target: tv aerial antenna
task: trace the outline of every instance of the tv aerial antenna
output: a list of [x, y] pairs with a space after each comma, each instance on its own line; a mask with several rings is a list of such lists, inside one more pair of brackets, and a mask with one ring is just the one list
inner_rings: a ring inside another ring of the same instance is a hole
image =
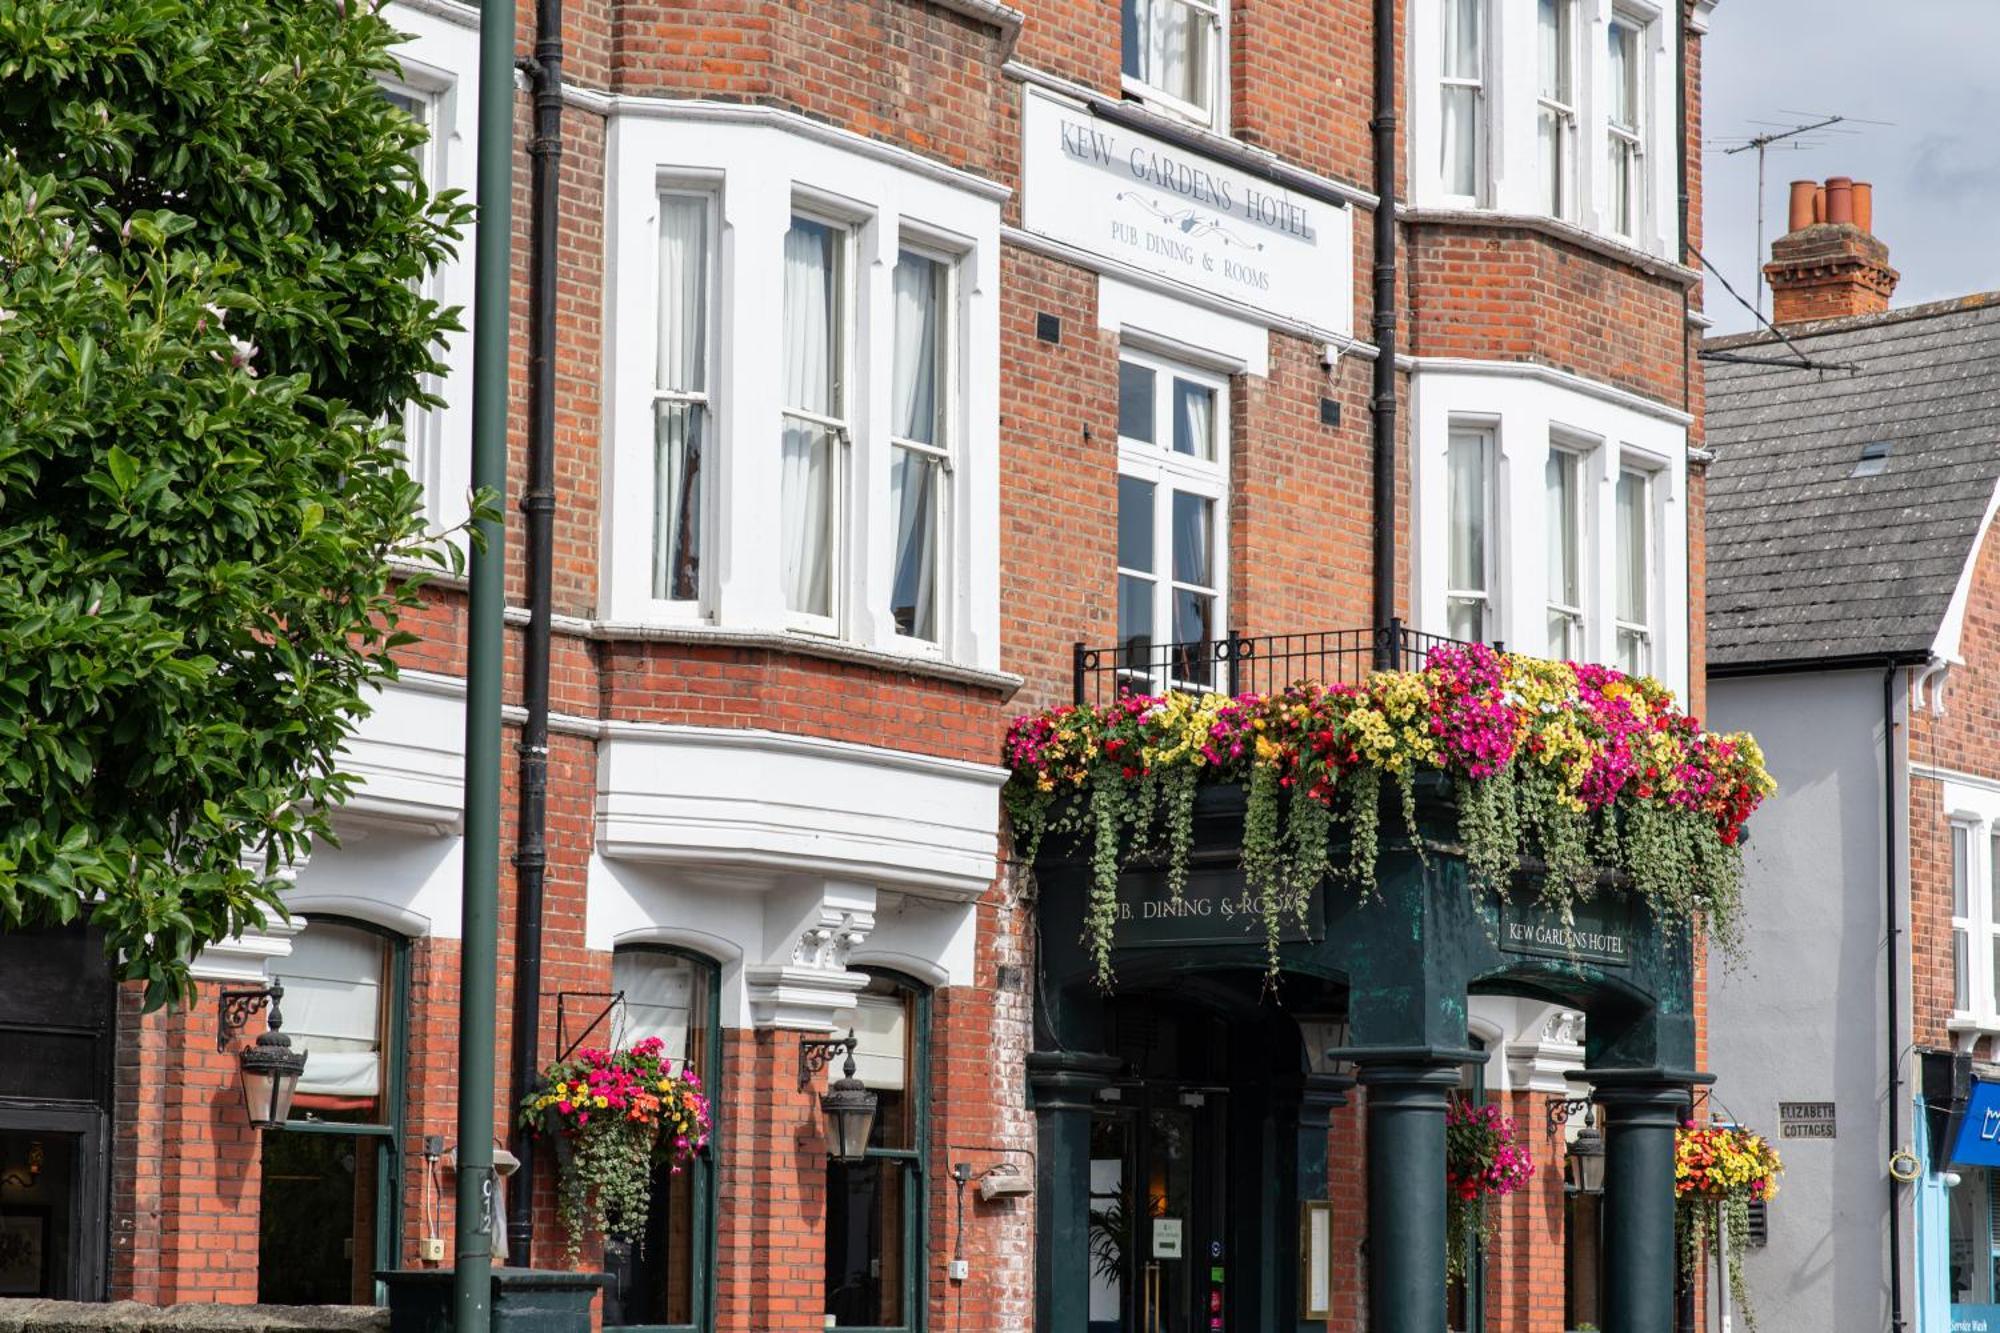
[[1804, 118], [1796, 123], [1755, 121], [1749, 123], [1770, 127], [1738, 140], [1724, 140], [1723, 153], [1731, 156], [1754, 150], [1757, 155], [1756, 240], [1754, 255], [1755, 280], [1754, 311], [1761, 317], [1763, 312], [1764, 284], [1763, 266], [1765, 253], [1766, 163], [1767, 152], [1773, 149], [1798, 151], [1820, 146], [1818, 142], [1807, 137], [1823, 133], [1853, 134], [1859, 131], [1835, 127], [1850, 125], [1886, 125], [1890, 122], [1864, 120], [1841, 114], [1810, 112], [1784, 111], [1780, 114]]

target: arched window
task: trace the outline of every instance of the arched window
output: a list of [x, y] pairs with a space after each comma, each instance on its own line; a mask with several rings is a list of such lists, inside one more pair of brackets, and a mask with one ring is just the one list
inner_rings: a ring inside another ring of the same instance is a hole
[[[928, 1149], [929, 1075], [929, 996], [918, 984], [887, 973], [875, 973], [858, 998], [854, 1020], [857, 1075], [879, 1098], [867, 1158], [859, 1163], [828, 1162], [825, 1312], [838, 1328], [909, 1332], [922, 1329], [925, 1300], [926, 1247], [921, 1173]], [[828, 1081], [841, 1077], [842, 1059], [828, 1064]]]
[[[656, 1172], [646, 1234], [637, 1244], [615, 1238], [607, 1244], [605, 1263], [613, 1281], [605, 1296], [604, 1327], [697, 1333], [711, 1325], [714, 1199], [713, 1136], [710, 1150], [678, 1174], [663, 1166]], [[719, 967], [705, 958], [660, 946], [620, 948], [613, 957], [613, 988], [625, 996], [613, 1018], [613, 1038], [621, 1048], [657, 1035], [677, 1067], [689, 1067], [710, 1092], [712, 1113], [720, 1114]]]
[[262, 1137], [258, 1300], [270, 1304], [378, 1304], [374, 1271], [396, 1266], [400, 1258], [400, 1156], [408, 994], [407, 941], [369, 925], [314, 916], [294, 939], [290, 956], [271, 964], [272, 977], [283, 983], [284, 1030], [308, 1057], [286, 1126]]

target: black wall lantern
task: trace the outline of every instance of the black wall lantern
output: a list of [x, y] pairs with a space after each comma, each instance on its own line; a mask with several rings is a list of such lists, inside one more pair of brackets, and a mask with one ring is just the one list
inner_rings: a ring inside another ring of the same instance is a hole
[[800, 1089], [807, 1087], [815, 1074], [825, 1068], [836, 1052], [845, 1051], [843, 1075], [819, 1098], [830, 1158], [843, 1162], [859, 1162], [865, 1158], [877, 1109], [877, 1096], [856, 1077], [855, 1049], [859, 1046], [852, 1028], [845, 1039], [831, 1040], [803, 1039], [801, 1046]]
[[1583, 1123], [1567, 1145], [1564, 1173], [1566, 1189], [1569, 1193], [1595, 1196], [1603, 1194], [1606, 1163], [1606, 1150], [1603, 1134], [1596, 1125], [1594, 1108], [1588, 1097], [1552, 1101], [1549, 1108], [1549, 1122], [1551, 1134], [1580, 1112], [1584, 1117]]
[[281, 1003], [283, 984], [275, 981], [267, 989], [221, 992], [217, 1050], [228, 1050], [231, 1039], [241, 1031], [251, 1014], [269, 1007], [268, 1028], [256, 1041], [238, 1052], [241, 1087], [248, 1119], [253, 1128], [264, 1129], [280, 1126], [289, 1118], [290, 1107], [307, 1059], [306, 1052], [292, 1050], [290, 1039], [282, 1033]]

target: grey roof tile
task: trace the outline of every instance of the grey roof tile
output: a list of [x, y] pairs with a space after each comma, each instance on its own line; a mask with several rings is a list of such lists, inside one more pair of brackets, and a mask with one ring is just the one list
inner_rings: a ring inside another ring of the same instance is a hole
[[[1786, 330], [1793, 344], [1822, 369], [1712, 361], [1707, 366], [1707, 443], [1715, 454], [1707, 486], [1707, 659], [1722, 668], [1824, 656], [1886, 655], [1924, 650], [1933, 642], [2000, 475], [2000, 293]], [[1789, 356], [1786, 346], [1766, 333], [1711, 340], [1705, 348], [1763, 358]], [[1887, 470], [1870, 478], [1852, 476], [1865, 444], [1889, 443]]]

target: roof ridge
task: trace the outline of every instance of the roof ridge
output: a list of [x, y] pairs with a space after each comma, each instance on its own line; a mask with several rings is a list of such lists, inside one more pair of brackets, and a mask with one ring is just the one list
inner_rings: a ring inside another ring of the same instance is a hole
[[[1783, 338], [1793, 341], [1989, 308], [2000, 305], [2000, 290], [1976, 293], [1872, 313], [1805, 322], [1781, 326]], [[1780, 345], [1781, 338], [1766, 328], [1749, 332], [1702, 339], [1700, 350], [1728, 350], [1760, 345]]]

